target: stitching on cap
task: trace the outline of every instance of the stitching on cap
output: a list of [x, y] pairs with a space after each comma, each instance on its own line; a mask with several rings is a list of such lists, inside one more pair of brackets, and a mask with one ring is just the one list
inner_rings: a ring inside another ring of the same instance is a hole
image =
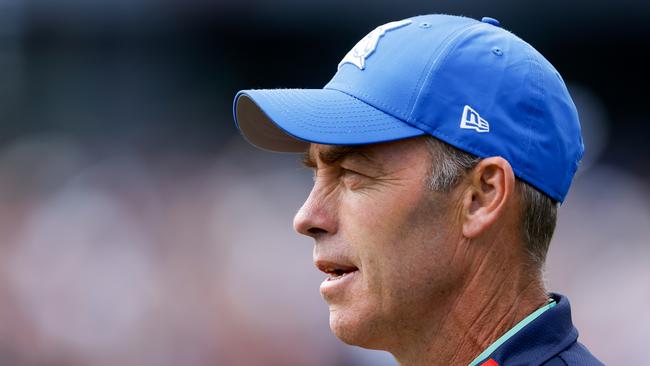
[[[533, 107], [539, 108], [539, 104], [541, 100], [539, 90], [540, 78], [538, 66], [539, 66], [526, 47], [525, 46], [526, 54], [526, 59], [528, 60], [529, 72], [526, 76], [526, 80], [532, 84], [528, 87], [532, 90], [536, 97], [532, 99], [531, 103], [526, 106], [527, 138], [525, 150], [525, 156], [529, 156], [532, 143], [532, 134], [534, 126]], [[529, 170], [531, 165], [529, 160], [522, 160], [521, 162], [525, 170]]]
[[[330, 84], [329, 84], [326, 90], [335, 90], [346, 94], [360, 100], [365, 103], [370, 105], [378, 109], [381, 108], [383, 113], [389, 114], [390, 111], [394, 114], [393, 117], [397, 118], [396, 115], [400, 116], [406, 114], [398, 109], [388, 106], [377, 100], [371, 96], [361, 91], [346, 84], [339, 82], [335, 82]], [[359, 97], [352, 94], [349, 91], [353, 92], [366, 99], [367, 100], [361, 100]], [[368, 101], [373, 102], [368, 104]], [[347, 89], [347, 91], [341, 89]], [[402, 118], [398, 118], [398, 119], [402, 120]]]
[[[302, 111], [302, 114], [324, 122], [324, 124], [312, 123], [295, 118], [292, 114], [284, 113], [282, 114], [301, 125], [326, 128], [339, 128], [338, 124], [342, 124], [343, 120], [350, 120], [349, 114], [339, 113], [330, 111], [330, 115], [323, 119], [320, 113], [313, 113], [306, 111]], [[365, 124], [358, 124], [359, 127], [365, 127], [384, 126], [392, 123], [389, 121], [385, 121], [385, 115], [378, 111], [370, 114], [364, 109], [360, 107], [355, 108], [365, 112], [363, 116], [359, 115], [355, 120], [362, 120], [366, 122]], [[265, 99], [270, 103], [279, 107], [282, 112], [287, 111], [291, 103], [287, 103], [289, 93], [275, 93], [282, 101], [271, 98]], [[308, 100], [304, 97], [305, 93], [293, 93], [292, 95], [293, 99], [297, 99]], [[379, 120], [384, 121], [380, 123], [366, 123]], [[317, 107], [321, 110], [320, 106], [311, 105], [311, 107]]]
[[[354, 126], [345, 126], [343, 131], [336, 130], [330, 131], [323, 131], [323, 129], [338, 129], [342, 127], [338, 125], [332, 126], [310, 123], [303, 119], [292, 113], [288, 113], [290, 109], [284, 108], [290, 105], [287, 103], [283, 103], [278, 100], [271, 98], [263, 98], [269, 103], [279, 108], [282, 115], [291, 120], [296, 124], [309, 131], [330, 134], [347, 134], [351, 131], [360, 132], [378, 132], [392, 130], [398, 130], [404, 127], [394, 125], [392, 121], [388, 121], [380, 123], [370, 124], [358, 124]], [[396, 118], [376, 109], [373, 113], [375, 116], [374, 120], [380, 120], [386, 117]], [[285, 102], [287, 93], [278, 91], [276, 95]], [[318, 114], [306, 113], [301, 113], [301, 116], [306, 114], [318, 118]], [[336, 118], [342, 120], [347, 120], [349, 116], [341, 116]], [[297, 93], [292, 96], [303, 97], [305, 93]], [[360, 116], [364, 120], [368, 121], [368, 115]], [[373, 127], [386, 126], [390, 124], [390, 127], [380, 128], [368, 128]], [[327, 123], [331, 123], [332, 117], [328, 117]]]

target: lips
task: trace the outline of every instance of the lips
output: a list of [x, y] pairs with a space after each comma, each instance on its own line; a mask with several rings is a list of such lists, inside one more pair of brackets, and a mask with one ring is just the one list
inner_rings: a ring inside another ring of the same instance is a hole
[[350, 289], [357, 281], [355, 280], [360, 272], [359, 268], [347, 260], [339, 257], [335, 257], [328, 259], [322, 259], [325, 257], [321, 257], [314, 261], [318, 269], [327, 274], [327, 278], [320, 284], [320, 292], [324, 299], [331, 305], [340, 302], [344, 298], [346, 293], [349, 293]]
[[315, 261], [317, 268], [323, 272], [328, 275], [326, 281], [334, 281], [339, 280], [359, 270], [358, 268], [352, 264], [340, 261], [335, 261], [320, 259]]

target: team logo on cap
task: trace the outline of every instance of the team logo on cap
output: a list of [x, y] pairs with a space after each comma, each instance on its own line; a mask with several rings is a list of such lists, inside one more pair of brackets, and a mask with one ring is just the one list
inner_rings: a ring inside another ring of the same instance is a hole
[[484, 133], [485, 132], [489, 132], [490, 127], [488, 122], [484, 119], [473, 109], [469, 106], [465, 105], [461, 119], [460, 128], [465, 129], [472, 129], [478, 132]]
[[343, 64], [348, 63], [355, 65], [362, 71], [365, 67], [365, 59], [373, 53], [381, 37], [388, 31], [402, 27], [412, 23], [413, 22], [409, 19], [399, 21], [391, 22], [378, 27], [372, 31], [357, 43], [344, 57], [338, 65], [339, 70]]

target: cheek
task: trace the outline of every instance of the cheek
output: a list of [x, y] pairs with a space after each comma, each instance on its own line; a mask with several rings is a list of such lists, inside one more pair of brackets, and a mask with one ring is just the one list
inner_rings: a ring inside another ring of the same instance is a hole
[[395, 311], [394, 308], [409, 303], [423, 302], [430, 298], [448, 290], [454, 274], [449, 258], [453, 256], [452, 244], [453, 220], [446, 218], [446, 210], [432, 200], [423, 196], [432, 193], [425, 188], [420, 190], [412, 188], [408, 190], [378, 196], [366, 196], [362, 195], [349, 199], [344, 210], [348, 225], [343, 230], [361, 263], [366, 301], [380, 301], [385, 311]]
[[383, 195], [379, 197], [359, 194], [351, 197], [347, 201], [343, 212], [341, 225], [346, 237], [355, 248], [361, 260], [373, 260], [379, 258], [389, 258], [400, 251], [401, 243], [400, 236], [406, 234], [405, 229], [408, 224], [408, 207], [410, 203], [407, 196], [401, 200], [395, 195]]
[[424, 193], [413, 189], [409, 191], [384, 194], [379, 197], [362, 195], [350, 198], [345, 211], [342, 229], [361, 261], [366, 275], [377, 276], [376, 280], [398, 279], [407, 276], [413, 276], [413, 272], [424, 271], [431, 266], [430, 257], [435, 253], [439, 234], [444, 231], [437, 222], [436, 213], [422, 198]]

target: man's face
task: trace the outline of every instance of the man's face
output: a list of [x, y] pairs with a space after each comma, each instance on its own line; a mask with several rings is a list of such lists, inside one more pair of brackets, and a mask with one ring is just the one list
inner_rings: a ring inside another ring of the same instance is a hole
[[295, 217], [294, 225], [297, 232], [315, 238], [314, 261], [317, 267], [329, 275], [319, 288], [330, 309], [330, 325], [335, 334], [345, 342], [369, 348], [387, 349], [393, 347], [408, 334], [416, 334], [428, 327], [433, 327], [445, 314], [441, 311], [463, 275], [457, 260], [463, 256], [454, 251], [461, 234], [458, 222], [457, 205], [452, 205], [454, 192], [442, 194], [431, 191], [426, 183], [432, 161], [422, 139], [409, 139], [400, 141], [355, 148], [346, 148], [312, 144], [305, 164], [315, 169], [315, 182], [311, 194]]

